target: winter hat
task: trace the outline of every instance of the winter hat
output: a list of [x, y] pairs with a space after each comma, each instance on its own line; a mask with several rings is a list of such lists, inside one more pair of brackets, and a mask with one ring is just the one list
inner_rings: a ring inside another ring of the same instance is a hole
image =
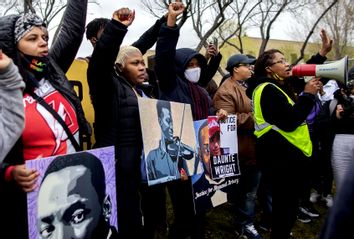
[[35, 27], [46, 26], [42, 19], [38, 16], [36, 14], [30, 13], [24, 13], [26, 14], [22, 14], [17, 20], [15, 24], [15, 30], [14, 28], [15, 36], [15, 43], [17, 44], [24, 36], [26, 34], [30, 31]]

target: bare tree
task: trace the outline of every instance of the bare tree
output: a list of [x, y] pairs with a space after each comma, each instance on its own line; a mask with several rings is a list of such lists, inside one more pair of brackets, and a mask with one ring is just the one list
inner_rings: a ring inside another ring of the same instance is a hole
[[[172, 0], [142, 0], [141, 3], [144, 9], [153, 16], [157, 18], [161, 18], [161, 15], [166, 14], [169, 4], [174, 1]], [[184, 1], [185, 6], [185, 10], [183, 14], [179, 17], [178, 22], [178, 26], [181, 27], [187, 20], [190, 16], [190, 11], [192, 3], [192, 0], [188, 0]]]
[[[351, 44], [353, 44], [354, 38], [354, 5], [352, 0], [338, 0], [336, 5], [330, 9], [328, 13], [325, 17], [322, 25], [327, 27], [333, 39], [333, 46], [334, 58], [338, 59], [342, 57], [347, 54], [347, 47]], [[321, 9], [326, 9], [329, 3], [328, 1], [321, 1], [320, 4]]]
[[16, 8], [18, 4], [18, 1], [16, 0], [5, 0], [0, 2], [0, 16], [4, 16], [11, 12], [16, 12]]
[[224, 47], [224, 45], [228, 45], [234, 48], [242, 54], [244, 52], [243, 45], [243, 37], [246, 33], [246, 30], [250, 23], [250, 20], [256, 16], [259, 12], [256, 11], [258, 5], [263, 1], [259, 0], [255, 1], [243, 0], [245, 1], [235, 1], [225, 13], [226, 15], [226, 19], [217, 31], [220, 39], [221, 39], [220, 48]]
[[[48, 27], [49, 31], [56, 28], [57, 29], [53, 37], [53, 41], [56, 37], [58, 32], [58, 25], [52, 26], [50, 25], [54, 18], [60, 15], [67, 6], [67, 0], [26, 0], [22, 1], [14, 0], [5, 0], [5, 4], [0, 4], [0, 10], [4, 9], [3, 15], [5, 15], [11, 11], [16, 13], [31, 12], [38, 14], [42, 18], [44, 22]], [[93, 3], [99, 5], [95, 0], [89, 0], [88, 3]]]
[[207, 41], [209, 37], [213, 35], [213, 34], [220, 26], [225, 20], [225, 14], [224, 14], [226, 10], [233, 1], [231, 0], [219, 0], [215, 1], [211, 0], [210, 1], [200, 0], [196, 0], [198, 1], [193, 1], [193, 5], [191, 7], [191, 17], [193, 28], [197, 35], [200, 40], [195, 50], [199, 52], [202, 47], [207, 45]]
[[3, 9], [3, 14], [1, 15], [6, 15], [10, 12], [21, 14], [22, 13], [30, 12], [38, 14], [43, 20], [46, 24], [48, 26], [55, 17], [61, 13], [63, 9], [65, 9], [67, 1], [65, 0], [25, 0], [21, 1], [15, 0], [5, 0], [5, 3], [0, 3], [0, 9]]
[[300, 51], [300, 55], [298, 59], [296, 59], [296, 61], [292, 64], [296, 64], [298, 63], [303, 59], [305, 50], [306, 47], [310, 38], [318, 24], [327, 13], [327, 12], [331, 10], [331, 8], [335, 6], [337, 4], [338, 0], [334, 0], [330, 5], [326, 7], [322, 13], [317, 19], [313, 25], [310, 31], [309, 31], [307, 36], [302, 46]]
[[273, 25], [282, 12], [285, 11], [286, 7], [288, 6], [290, 1], [288, 0], [283, 0], [279, 1], [273, 0], [269, 0], [271, 1], [266, 1], [258, 6], [260, 13], [259, 15], [260, 17], [259, 23], [260, 21], [259, 27], [262, 40], [262, 42], [259, 50], [259, 54], [263, 53], [265, 50], [268, 42], [270, 38], [270, 32]]

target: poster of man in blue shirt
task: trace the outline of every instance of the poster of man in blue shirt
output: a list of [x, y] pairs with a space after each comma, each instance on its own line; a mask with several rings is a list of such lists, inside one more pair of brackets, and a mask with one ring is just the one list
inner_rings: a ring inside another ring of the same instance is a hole
[[[195, 157], [194, 146], [191, 146], [183, 142], [183, 136], [188, 136], [186, 132], [183, 132], [185, 124], [189, 124], [193, 127], [193, 122], [184, 121], [189, 112], [184, 104], [166, 101], [160, 101], [152, 100], [156, 102], [155, 105], [158, 125], [154, 135], [149, 137], [151, 142], [151, 137], [158, 138], [158, 146], [150, 149], [151, 150], [146, 149], [145, 144], [148, 139], [146, 136], [146, 130], [144, 130], [144, 124], [148, 123], [151, 128], [154, 120], [147, 121], [145, 117], [140, 117], [144, 119], [142, 128], [143, 132], [144, 149], [147, 151], [146, 161], [146, 167], [147, 177], [149, 185], [152, 185], [178, 179], [184, 176], [188, 176], [192, 173], [194, 168], [188, 165], [187, 161], [194, 161]], [[182, 111], [179, 115], [180, 119], [175, 118], [172, 112], [174, 109], [177, 113], [178, 109]], [[180, 130], [175, 133], [177, 126]], [[150, 127], [148, 133], [153, 131]]]

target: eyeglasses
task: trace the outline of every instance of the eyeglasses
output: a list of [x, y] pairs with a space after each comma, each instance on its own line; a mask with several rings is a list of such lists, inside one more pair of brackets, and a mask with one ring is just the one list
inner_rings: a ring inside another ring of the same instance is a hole
[[280, 59], [282, 60], [279, 60], [270, 64], [270, 66], [280, 63], [284, 65], [288, 62], [284, 59]]

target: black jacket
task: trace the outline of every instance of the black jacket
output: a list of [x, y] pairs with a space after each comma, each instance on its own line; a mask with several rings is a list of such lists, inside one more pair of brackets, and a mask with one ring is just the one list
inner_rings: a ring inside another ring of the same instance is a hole
[[[118, 21], [111, 20], [106, 26], [94, 50], [89, 64], [87, 73], [89, 86], [93, 104], [95, 111], [95, 135], [96, 143], [94, 147], [115, 146], [116, 168], [116, 182], [119, 228], [120, 234], [126, 235], [127, 234], [137, 233], [142, 224], [142, 220], [139, 189], [140, 191], [141, 179], [140, 168], [142, 149], [142, 137], [138, 103], [138, 99], [130, 82], [116, 72], [114, 68], [114, 63], [125, 35], [127, 31], [127, 27]], [[159, 20], [133, 44], [144, 54], [156, 41], [158, 31], [165, 18]]]
[[[126, 146], [141, 146], [142, 140], [141, 135], [140, 122], [137, 98], [130, 83], [116, 72], [114, 68], [114, 63], [127, 30], [126, 26], [112, 19], [107, 25], [95, 48], [90, 61], [87, 73], [89, 86], [93, 104], [95, 111], [95, 135], [96, 143], [95, 147], [99, 147], [111, 145], [116, 145], [117, 147]], [[162, 23], [166, 21], [166, 18], [162, 17], [135, 42], [132, 45], [138, 48], [143, 54], [154, 45]], [[146, 90], [142, 86], [141, 90]]]
[[[209, 115], [213, 115], [215, 113], [212, 106], [212, 102], [206, 90], [201, 86], [206, 86], [211, 79], [211, 74], [208, 70], [206, 60], [204, 56], [192, 49], [188, 48], [183, 48], [176, 50], [176, 47], [179, 35], [179, 27], [171, 28], [164, 24], [161, 28], [160, 34], [156, 45], [155, 68], [156, 75], [159, 81], [160, 97], [161, 100], [172, 101], [190, 104], [194, 113], [194, 106], [188, 81], [184, 76], [184, 72], [187, 67], [188, 62], [193, 58], [197, 58], [201, 69], [201, 76], [198, 85], [199, 89], [208, 97], [209, 105]], [[218, 61], [218, 57], [213, 60]]]
[[[84, 116], [84, 113], [80, 101], [65, 75], [76, 55], [81, 43], [85, 29], [86, 14], [87, 6], [87, 0], [73, 0], [68, 2], [67, 7], [63, 16], [63, 20], [60, 26], [60, 33], [53, 43], [49, 53], [50, 62], [49, 67], [49, 80], [55, 89], [59, 91], [75, 108], [80, 129], [80, 135], [91, 135], [91, 130]], [[27, 233], [27, 217], [26, 208], [27, 204], [25, 194], [14, 182], [4, 182], [4, 175], [5, 171], [9, 165], [23, 164], [22, 142], [21, 137], [5, 160], [0, 169], [0, 202], [2, 215], [6, 215], [6, 220], [1, 227], [3, 235], [11, 235], [11, 238], [28, 238]], [[0, 18], [0, 48], [6, 54], [13, 59], [16, 65], [20, 65], [20, 58], [14, 38], [14, 27], [19, 15], [8, 15]]]
[[[311, 111], [315, 103], [315, 96], [311, 94], [305, 93], [297, 97], [294, 106], [290, 105], [285, 95], [274, 86], [269, 83], [263, 90], [260, 102], [263, 116], [266, 122], [276, 126], [282, 130], [289, 132], [293, 131], [304, 122]], [[283, 164], [292, 165], [288, 162], [296, 163], [295, 162], [305, 157], [301, 151], [290, 143], [282, 136], [274, 130], [269, 131], [257, 139], [257, 152], [261, 153], [259, 158], [263, 160], [271, 158], [277, 164]], [[289, 92], [289, 88], [285, 88], [277, 83], [277, 81], [271, 78], [265, 77], [258, 77], [251, 80], [246, 92], [248, 96], [252, 99], [252, 94], [255, 88], [261, 83], [268, 82], [275, 84], [282, 89], [291, 97], [292, 92]], [[323, 63], [326, 58], [324, 58], [317, 54], [308, 63], [314, 62]], [[300, 82], [301, 80], [297, 78], [287, 79], [287, 80]], [[265, 162], [260, 162], [265, 166], [269, 167], [270, 164], [264, 165]]]

